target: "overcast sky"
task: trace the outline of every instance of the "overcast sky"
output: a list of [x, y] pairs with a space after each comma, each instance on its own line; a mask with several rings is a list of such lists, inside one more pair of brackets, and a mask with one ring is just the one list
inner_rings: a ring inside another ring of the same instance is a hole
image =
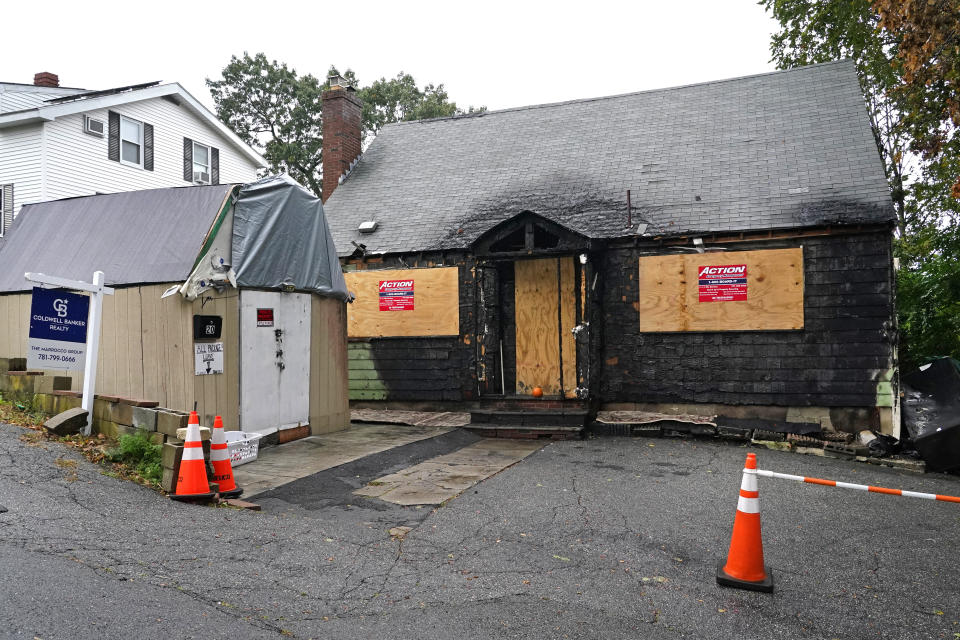
[[405, 70], [420, 83], [443, 83], [459, 106], [484, 105], [492, 109], [608, 95], [740, 76], [770, 71], [769, 38], [776, 25], [754, 0], [714, 0], [606, 2], [602, 0], [538, 3], [515, 0], [511, 2], [246, 2], [113, 2], [52, 0], [36, 5], [29, 2], [4, 3], [4, 33], [0, 40], [0, 81], [30, 83], [37, 71], [58, 73], [62, 86], [99, 89], [156, 80], [180, 83], [197, 98], [211, 106], [205, 78], [216, 78], [232, 54], [262, 52], [303, 72], [323, 77], [331, 64], [355, 70], [362, 84]]

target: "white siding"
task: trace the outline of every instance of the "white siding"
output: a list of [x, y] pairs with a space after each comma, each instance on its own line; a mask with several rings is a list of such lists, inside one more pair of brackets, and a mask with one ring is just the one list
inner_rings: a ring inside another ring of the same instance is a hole
[[[36, 124], [20, 127], [0, 130], [0, 184], [14, 184], [14, 216], [23, 204], [42, 200], [42, 156], [41, 125]], [[13, 220], [5, 220], [4, 229], [8, 229]]]
[[[65, 116], [44, 124], [46, 164], [44, 186], [45, 200], [92, 194], [189, 185], [183, 178], [183, 137], [219, 148], [220, 183], [248, 182], [257, 179], [257, 167], [223, 138], [217, 130], [184, 108], [162, 97], [122, 105], [111, 109], [123, 115], [154, 126], [154, 171], [149, 171], [108, 160], [108, 137], [94, 137], [82, 132], [83, 114]], [[108, 114], [106, 108], [85, 113], [108, 124]]]

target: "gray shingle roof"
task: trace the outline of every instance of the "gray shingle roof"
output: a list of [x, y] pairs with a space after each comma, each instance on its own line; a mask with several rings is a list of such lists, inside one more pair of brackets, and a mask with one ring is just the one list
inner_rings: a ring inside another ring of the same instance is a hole
[[182, 281], [190, 274], [205, 237], [232, 185], [217, 185], [158, 189], [81, 197], [24, 205], [0, 248], [0, 292], [29, 290], [33, 285], [24, 279], [24, 272], [35, 272], [88, 282], [96, 269], [104, 271], [107, 285], [117, 285]]
[[[797, 228], [830, 224], [883, 223], [893, 219], [893, 210], [883, 170], [852, 61], [841, 61], [754, 76], [667, 89], [385, 126], [352, 172], [324, 205], [340, 255], [352, 253], [351, 239], [366, 245], [369, 253], [389, 253], [466, 247], [493, 225], [527, 209], [588, 236], [602, 238], [630, 235], [626, 222], [626, 190], [631, 189], [634, 222], [648, 222], [648, 233], [662, 235]], [[356, 227], [365, 220], [377, 220], [381, 225], [375, 233], [360, 235]]]

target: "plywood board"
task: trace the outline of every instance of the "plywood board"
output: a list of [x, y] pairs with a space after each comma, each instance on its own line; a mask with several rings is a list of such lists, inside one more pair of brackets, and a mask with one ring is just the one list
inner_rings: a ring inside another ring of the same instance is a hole
[[[345, 273], [347, 288], [356, 295], [356, 300], [347, 306], [348, 336], [352, 338], [371, 337], [458, 336], [460, 331], [459, 318], [459, 267], [439, 267], [435, 268], [392, 270], [370, 270]], [[404, 282], [413, 281], [412, 308], [400, 310], [381, 310], [381, 282]]]
[[[560, 258], [560, 283], [558, 288], [557, 258], [523, 260], [515, 263], [516, 355], [516, 393], [529, 394], [534, 387], [540, 387], [546, 396], [561, 394], [560, 370], [561, 336], [562, 340], [564, 391], [572, 391], [576, 386], [576, 352], [572, 329], [575, 323], [576, 297], [573, 259]], [[562, 327], [558, 327], [558, 299], [563, 301], [560, 310]]]
[[[803, 302], [803, 249], [799, 248], [785, 249], [640, 257], [639, 262], [639, 296], [638, 305], [640, 332], [795, 330], [804, 327]], [[727, 265], [746, 266], [746, 300], [710, 301], [702, 300], [699, 276], [702, 267]]]

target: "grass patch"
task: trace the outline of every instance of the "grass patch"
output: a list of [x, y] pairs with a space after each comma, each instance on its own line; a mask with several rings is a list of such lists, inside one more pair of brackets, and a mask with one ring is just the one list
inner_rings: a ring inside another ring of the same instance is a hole
[[[67, 446], [79, 452], [90, 461], [101, 466], [104, 475], [134, 482], [159, 490], [162, 476], [161, 459], [161, 446], [150, 441], [148, 432], [142, 430], [132, 435], [123, 435], [117, 442], [101, 434], [86, 436], [79, 434], [59, 436], [48, 432], [42, 425], [47, 416], [31, 406], [11, 401], [0, 396], [0, 422], [24, 427], [30, 430], [21, 434], [18, 439], [30, 446], [46, 447], [47, 442], [56, 442]], [[67, 471], [67, 481], [76, 481], [75, 461], [58, 457], [53, 463]]]
[[139, 430], [132, 434], [125, 434], [120, 436], [117, 446], [106, 451], [106, 458], [111, 462], [124, 464], [129, 467], [145, 480], [155, 483], [159, 483], [162, 477], [161, 456], [161, 445], [153, 443], [148, 432], [144, 430]]

